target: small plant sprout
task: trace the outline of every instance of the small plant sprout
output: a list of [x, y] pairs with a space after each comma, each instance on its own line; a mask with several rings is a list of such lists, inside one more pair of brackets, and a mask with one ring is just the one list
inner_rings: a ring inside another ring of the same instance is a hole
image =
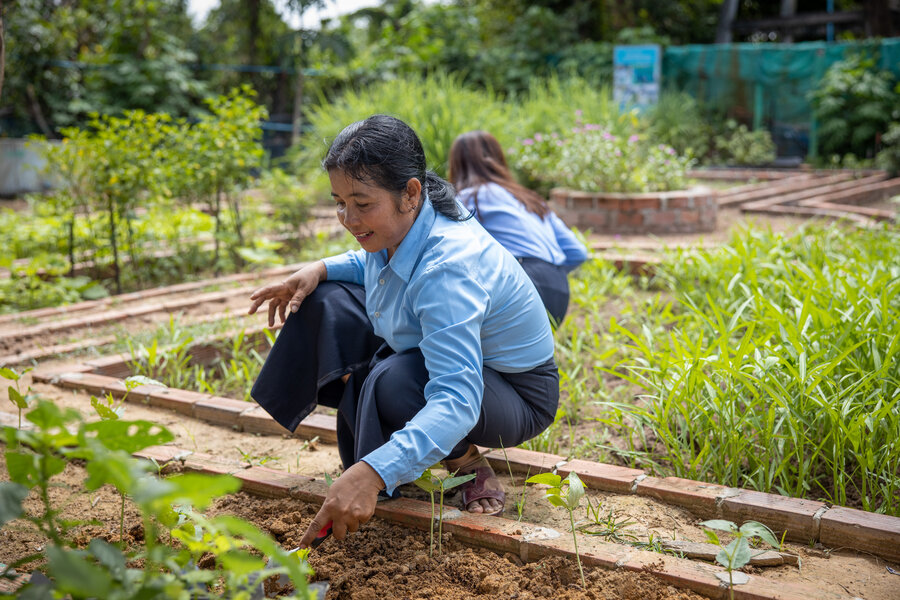
[[102, 420], [118, 420], [124, 410], [122, 406], [131, 392], [140, 385], [152, 385], [162, 387], [168, 387], [163, 383], [141, 375], [127, 377], [124, 381], [126, 391], [117, 403], [112, 393], [108, 392], [102, 399], [91, 395], [91, 405]]
[[[526, 503], [526, 497], [527, 481], [523, 486], [521, 492], [516, 494], [514, 504], [517, 514], [517, 522], [521, 521]], [[511, 465], [505, 448], [503, 445], [501, 439], [501, 449], [504, 455], [504, 458], [508, 468], [511, 484], [514, 489], [516, 488], [516, 484]], [[530, 465], [525, 477], [527, 479], [530, 474]]]
[[442, 478], [435, 475], [430, 467], [413, 483], [430, 494], [431, 507], [430, 546], [429, 556], [433, 557], [434, 543], [434, 531], [435, 509], [434, 494], [439, 491], [439, 504], [440, 512], [438, 518], [438, 553], [442, 554], [442, 526], [444, 510], [444, 496], [445, 492], [475, 478], [476, 474], [472, 473], [455, 477], [455, 471]]
[[[709, 541], [721, 548], [716, 557], [716, 561], [726, 569], [731, 600], [734, 596], [733, 588], [735, 584], [734, 571], [741, 568], [751, 561], [753, 556], [750, 545], [750, 540], [758, 538], [777, 549], [781, 547], [772, 530], [763, 524], [755, 521], [746, 521], [739, 529], [734, 522], [724, 520], [710, 520], [699, 523], [706, 528], [705, 532]], [[714, 530], [724, 531], [733, 535], [734, 539], [728, 545], [723, 545], [718, 535]], [[746, 578], [737, 583], [746, 583]]]
[[[544, 495], [552, 505], [565, 508], [569, 515], [575, 551], [583, 588], [587, 588], [578, 550], [574, 513], [585, 493], [584, 484], [573, 470], [564, 480], [558, 475], [554, 473], [541, 473], [527, 479], [526, 483], [549, 485]], [[565, 496], [563, 496], [563, 485], [566, 485]]]
[[14, 382], [14, 386], [8, 386], [7, 390], [9, 399], [18, 409], [18, 428], [21, 429], [22, 410], [29, 406], [28, 399], [28, 395], [31, 391], [30, 387], [25, 395], [22, 394], [19, 385], [19, 381], [23, 375], [30, 371], [32, 368], [27, 368], [19, 372], [7, 367], [0, 368], [0, 377]]

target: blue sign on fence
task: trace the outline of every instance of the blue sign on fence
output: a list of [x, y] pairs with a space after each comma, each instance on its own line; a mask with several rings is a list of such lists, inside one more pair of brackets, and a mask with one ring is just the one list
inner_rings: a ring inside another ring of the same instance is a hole
[[640, 110], [653, 105], [658, 101], [661, 77], [661, 48], [657, 45], [643, 45], [639, 46], [615, 46], [613, 55], [614, 75], [614, 99], [622, 110], [630, 108], [636, 108]]

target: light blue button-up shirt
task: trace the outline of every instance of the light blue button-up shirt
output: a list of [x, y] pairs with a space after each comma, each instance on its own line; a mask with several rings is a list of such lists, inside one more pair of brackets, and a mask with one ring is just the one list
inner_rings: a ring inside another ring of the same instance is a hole
[[544, 218], [527, 210], [524, 204], [498, 184], [490, 183], [476, 187], [466, 188], [460, 192], [459, 198], [470, 212], [475, 209], [475, 198], [477, 193], [477, 218], [488, 232], [516, 257], [536, 258], [571, 270], [583, 263], [588, 257], [588, 251], [556, 214], [551, 212]]
[[424, 389], [427, 404], [384, 445], [362, 458], [380, 474], [390, 494], [398, 484], [415, 480], [422, 472], [447, 456], [479, 420], [483, 391], [483, 365], [501, 372], [526, 372], [546, 362], [553, 356], [554, 344], [548, 316], [535, 288], [513, 256], [498, 243], [473, 219], [458, 223], [436, 212], [429, 201], [425, 201], [418, 217], [389, 262], [385, 250], [374, 253], [358, 250], [325, 259], [328, 279], [364, 284], [366, 292], [366, 309], [375, 331], [396, 353], [419, 346], [430, 378]]

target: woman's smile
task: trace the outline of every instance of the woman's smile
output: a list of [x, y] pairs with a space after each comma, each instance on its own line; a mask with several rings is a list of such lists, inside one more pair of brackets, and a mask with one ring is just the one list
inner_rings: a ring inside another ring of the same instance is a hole
[[373, 184], [349, 177], [342, 171], [333, 169], [329, 174], [339, 222], [355, 237], [364, 250], [373, 253], [386, 249], [389, 259], [402, 241], [416, 219], [420, 188], [399, 193], [393, 192]]

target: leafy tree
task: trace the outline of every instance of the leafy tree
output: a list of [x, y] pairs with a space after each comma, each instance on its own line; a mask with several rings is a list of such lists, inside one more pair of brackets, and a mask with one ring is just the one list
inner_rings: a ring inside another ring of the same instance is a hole
[[887, 130], [890, 121], [900, 119], [900, 96], [893, 91], [894, 77], [889, 71], [876, 71], [874, 58], [856, 53], [831, 66], [826, 72], [819, 86], [810, 94], [815, 116], [819, 123], [819, 143], [822, 151], [828, 154], [842, 154], [851, 153], [859, 157], [874, 157], [877, 139]]
[[20, 135], [38, 131], [52, 138], [60, 127], [85, 124], [90, 113], [119, 114], [128, 109], [169, 112], [182, 115], [191, 111], [205, 91], [186, 65], [194, 60], [181, 40], [190, 38], [192, 30], [186, 11], [186, 0], [142, 0], [130, 2], [121, 0], [18, 0], [4, 15], [9, 68], [5, 86], [8, 100], [0, 111], [0, 116], [18, 123], [9, 133]]

